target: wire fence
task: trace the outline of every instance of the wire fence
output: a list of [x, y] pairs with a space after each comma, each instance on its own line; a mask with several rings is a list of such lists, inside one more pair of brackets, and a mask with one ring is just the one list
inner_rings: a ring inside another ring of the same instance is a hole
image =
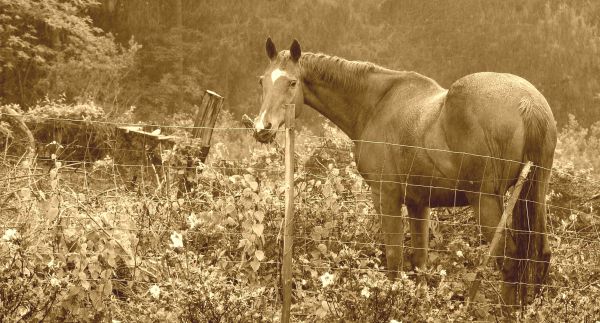
[[[116, 128], [133, 124], [88, 120], [43, 118], [43, 134], [36, 136], [37, 156], [26, 163], [17, 140], [3, 140], [0, 173], [0, 228], [4, 235], [3, 243], [18, 243], [8, 230], [15, 229], [23, 240], [30, 238], [33, 242], [19, 256], [54, 263], [41, 271], [51, 276], [51, 268], [61, 262], [74, 270], [70, 254], [97, 259], [111, 272], [105, 277], [94, 276], [89, 270], [79, 276], [64, 276], [68, 284], [81, 285], [83, 281], [113, 281], [113, 294], [148, 298], [150, 287], [157, 286], [166, 290], [176, 288], [178, 280], [193, 280], [199, 271], [219, 268], [226, 279], [254, 286], [244, 299], [261, 299], [266, 319], [277, 319], [282, 302], [281, 277], [285, 213], [284, 152], [280, 145], [248, 145], [252, 140], [250, 130], [244, 127], [214, 127], [215, 134], [226, 133], [233, 142], [214, 143], [206, 160], [201, 159], [192, 139], [184, 137], [197, 127], [183, 126], [145, 125], [179, 137], [166, 142], [121, 142], [128, 139], [113, 130], [99, 135], [96, 126]], [[446, 158], [481, 159], [486, 168], [495, 162], [522, 168], [523, 162], [467, 153], [372, 141], [350, 141], [340, 136], [316, 136], [299, 132], [297, 138], [294, 171], [294, 197], [295, 229], [292, 235], [294, 244], [291, 277], [293, 320], [311, 320], [328, 317], [347, 318], [367, 308], [372, 312], [390, 312], [400, 318], [410, 310], [397, 303], [407, 297], [425, 302], [421, 291], [450, 313], [462, 309], [475, 321], [485, 321], [500, 314], [502, 277], [494, 268], [481, 266], [488, 250], [484, 231], [494, 231], [497, 226], [481, 223], [478, 215], [461, 201], [460, 194], [487, 196], [506, 201], [511, 193], [483, 191], [479, 189], [489, 182], [515, 183], [516, 177], [497, 177], [473, 181], [437, 174], [434, 170], [415, 172], [414, 162], [420, 153], [446, 154]], [[575, 300], [600, 297], [600, 238], [599, 225], [600, 183], [594, 178], [555, 168], [545, 206], [548, 212], [547, 236], [552, 250], [549, 280], [542, 285], [545, 302], [556, 302], [561, 311], [592, 310]], [[429, 242], [426, 268], [418, 271], [411, 267], [410, 256], [424, 248], [410, 244], [415, 235], [408, 229], [423, 220], [402, 210], [403, 232], [386, 234], [384, 219], [397, 216], [378, 212], [372, 199], [374, 184], [450, 193], [452, 204], [448, 207], [432, 209], [428, 225]], [[359, 172], [356, 163], [364, 145], [384, 146], [389, 158], [389, 151], [402, 152], [410, 161], [408, 170], [399, 172], [382, 167]], [[401, 274], [386, 267], [386, 248], [402, 247]], [[475, 273], [481, 273], [481, 295], [467, 306], [467, 289], [476, 278]], [[64, 132], [65, 123], [89, 126], [84, 135]], [[235, 145], [246, 151], [231, 159], [224, 150]], [[8, 249], [0, 249], [1, 262], [10, 262], [16, 256]], [[523, 260], [508, 254], [491, 254], [497, 260]], [[527, 232], [507, 226], [506, 237]], [[396, 244], [386, 243], [387, 237], [403, 234]], [[427, 282], [426, 288], [416, 282]]]

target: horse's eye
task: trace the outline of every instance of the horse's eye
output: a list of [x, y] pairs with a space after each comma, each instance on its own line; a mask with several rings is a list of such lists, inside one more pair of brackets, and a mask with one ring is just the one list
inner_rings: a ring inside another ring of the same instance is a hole
[[289, 83], [291, 87], [295, 87], [297, 84], [297, 80], [290, 80], [290, 83]]

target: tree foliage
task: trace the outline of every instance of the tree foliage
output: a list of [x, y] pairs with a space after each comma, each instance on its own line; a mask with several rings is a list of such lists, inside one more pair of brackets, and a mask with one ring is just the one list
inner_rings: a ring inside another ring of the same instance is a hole
[[71, 100], [86, 100], [91, 99], [104, 103], [111, 103], [117, 100], [122, 74], [132, 62], [133, 57], [138, 47], [132, 42], [126, 50], [115, 42], [114, 38], [95, 26], [87, 13], [89, 9], [97, 5], [95, 0], [60, 1], [56, 0], [39, 1], [33, 0], [0, 0], [0, 64], [0, 95], [4, 101], [29, 106], [45, 96], [57, 96], [64, 94]]
[[[252, 5], [234, 0], [217, 1], [101, 0], [66, 1], [2, 0], [0, 6], [2, 21], [0, 55], [3, 63], [0, 78], [3, 84], [1, 95], [5, 101], [29, 105], [46, 95], [55, 96], [64, 92], [69, 100], [94, 99], [118, 113], [137, 105], [138, 117], [160, 121], [175, 113], [191, 113], [201, 100], [204, 89], [213, 89], [226, 97], [229, 109], [238, 114], [256, 112], [259, 96], [255, 78], [266, 64], [263, 46], [265, 37], [271, 35], [283, 49], [294, 38], [298, 38], [306, 50], [319, 51], [352, 59], [367, 60], [400, 70], [413, 70], [432, 77], [446, 87], [462, 76], [479, 71], [511, 72], [529, 79], [547, 98], [560, 124], [567, 123], [569, 113], [574, 114], [586, 126], [600, 119], [600, 83], [597, 78], [600, 68], [599, 3], [587, 0], [567, 1], [559, 0], [499, 1], [466, 0], [454, 1], [380, 0], [371, 2], [334, 0], [254, 1]], [[132, 38], [144, 46], [136, 45]]]
[[593, 16], [585, 15], [598, 10], [599, 5], [589, 2], [566, 3], [557, 1], [491, 1], [465, 0], [448, 2], [442, 1], [408, 1], [400, 2], [387, 1], [385, 14], [380, 17], [389, 21], [392, 33], [404, 36], [404, 40], [391, 43], [384, 57], [393, 57], [387, 63], [393, 67], [417, 70], [431, 76], [447, 87], [456, 79], [466, 74], [481, 71], [496, 71], [517, 74], [531, 81], [546, 96], [560, 124], [566, 123], [568, 112], [591, 120], [600, 120], [599, 107], [600, 84], [596, 76], [600, 71], [600, 35]]
[[[590, 121], [600, 119], [598, 111], [600, 87], [596, 77], [600, 71], [600, 40], [597, 15], [600, 5], [594, 2], [582, 0], [567, 3], [559, 0], [501, 1], [462, 0], [458, 1], [377, 1], [373, 2], [329, 0], [313, 1], [302, 0], [281, 2], [257, 1], [250, 5], [234, 1], [182, 1], [181, 28], [176, 25], [177, 13], [173, 2], [106, 0], [104, 10], [96, 10], [97, 21], [106, 30], [113, 31], [122, 42], [133, 36], [145, 46], [138, 57], [137, 73], [131, 84], [140, 99], [136, 103], [145, 116], [157, 117], [169, 113], [190, 111], [205, 88], [215, 89], [228, 98], [229, 107], [237, 113], [254, 113], [257, 108], [259, 95], [254, 76], [259, 75], [266, 64], [262, 43], [268, 34], [285, 47], [293, 38], [298, 38], [306, 50], [324, 52], [352, 59], [369, 60], [392, 68], [417, 71], [434, 78], [447, 88], [460, 76], [479, 71], [509, 72], [525, 77], [541, 90], [548, 99], [560, 123], [566, 122], [568, 113]], [[177, 95], [184, 95], [183, 107], [175, 107]], [[183, 73], [178, 73], [177, 65], [183, 60]]]

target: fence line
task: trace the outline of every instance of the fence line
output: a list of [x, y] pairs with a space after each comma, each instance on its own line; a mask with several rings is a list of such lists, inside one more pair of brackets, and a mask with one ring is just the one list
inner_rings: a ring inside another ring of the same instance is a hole
[[[56, 121], [64, 121], [84, 123], [93, 123], [116, 126], [141, 126], [171, 129], [180, 129], [189, 130], [198, 129], [232, 131], [251, 131], [254, 129], [247, 127], [214, 127], [192, 126], [177, 125], [155, 124], [148, 124], [93, 120], [87, 120], [67, 118], [45, 117], [41, 117], [35, 116], [36, 119]], [[482, 155], [468, 152], [460, 152], [449, 150], [436, 148], [422, 147], [381, 141], [359, 140], [347, 139], [354, 144], [358, 143], [377, 144], [389, 146], [447, 153], [465, 156], [469, 156], [483, 158], [524, 165], [525, 162], [498, 157]], [[538, 168], [554, 172], [558, 172], [571, 177], [578, 177], [566, 172], [537, 165], [532, 165], [533, 168]], [[327, 140], [331, 138], [309, 134], [304, 134], [303, 137], [322, 140]], [[594, 183], [600, 185], [600, 180], [586, 178], [586, 180]], [[335, 148], [323, 146], [319, 149], [332, 149], [339, 150], [339, 148]], [[275, 132], [281, 133], [285, 132], [285, 129], [276, 129]]]
[[[509, 162], [523, 163], [517, 161], [487, 156], [446, 150], [440, 149], [426, 148], [408, 145], [385, 143], [387, 142], [353, 140], [353, 142], [360, 142], [378, 144], [384, 144], [408, 148], [420, 149], [459, 154], [464, 154], [479, 157], [496, 159]], [[169, 128], [192, 129], [197, 128], [219, 130], [251, 130], [251, 128], [244, 127], [238, 128], [203, 127], [183, 126], [176, 126], [155, 124], [146, 126], [154, 126], [164, 128]], [[373, 174], [388, 176], [400, 176], [421, 177], [435, 179], [440, 179], [455, 180], [457, 179], [446, 177], [417, 174], [403, 173], [368, 173], [367, 171], [366, 175]], [[86, 122], [96, 122], [109, 125], [142, 125], [138, 124], [76, 119], [54, 118], [47, 117], [42, 119], [61, 121]], [[93, 149], [120, 151], [132, 151], [143, 152], [143, 149], [104, 148], [95, 148]], [[67, 163], [94, 163], [78, 160], [65, 160], [57, 157], [56, 160]], [[471, 193], [480, 193], [482, 192], [464, 190], [444, 187], [432, 187], [450, 190]], [[134, 167], [147, 166], [143, 164], [121, 164], [117, 163], [113, 166]], [[243, 167], [220, 166], [211, 165], [211, 168], [243, 169]], [[189, 167], [168, 165], [168, 168], [177, 169], [189, 169]], [[565, 208], [556, 205], [546, 204], [551, 207], [555, 207], [578, 212], [583, 211]], [[321, 139], [330, 139], [322, 136], [307, 135], [306, 137]], [[514, 180], [511, 178], [488, 179], [487, 181], [502, 180]], [[52, 161], [55, 159], [39, 157], [38, 160], [48, 161]], [[491, 196], [501, 197], [504, 195], [489, 193], [482, 193]], [[326, 146], [319, 146], [318, 149], [339, 149]], [[6, 157], [19, 158], [22, 156], [4, 154]], [[392, 181], [386, 181], [387, 183], [404, 184], [404, 182]], [[572, 174], [565, 173], [565, 175], [575, 178], [579, 177]], [[304, 166], [303, 169], [319, 169], [316, 167], [308, 167]], [[90, 146], [77, 145], [75, 147], [88, 148]], [[594, 180], [585, 177], [585, 180], [595, 182]], [[269, 168], [256, 169], [257, 170], [269, 170]], [[486, 180], [476, 181], [479, 182], [486, 182]], [[348, 180], [353, 178], [344, 177]], [[407, 184], [411, 186], [417, 184]], [[279, 130], [280, 133], [285, 130]], [[535, 165], [533, 167], [540, 167]], [[535, 203], [535, 201], [528, 201]]]
[[[314, 242], [333, 242], [341, 244], [358, 244], [380, 246], [402, 246], [400, 245], [372, 242], [347, 241], [323, 239], [316, 239], [311, 237], [294, 235], [293, 239], [301, 239], [310, 240]], [[546, 233], [549, 237], [574, 240], [591, 244], [596, 243], [600, 243], [600, 240], [594, 239], [585, 239], [587, 238], [560, 235], [553, 233]], [[130, 228], [109, 226], [104, 227], [104, 229], [112, 231], [119, 231], [136, 232], [145, 231], [148, 229]], [[447, 222], [436, 220], [431, 220], [434, 222], [446, 225], [452, 225], [469, 227], [478, 226], [477, 224], [470, 224], [451, 222]], [[8, 221], [0, 225], [3, 228], [7, 228], [26, 224], [29, 222], [21, 221]], [[61, 215], [61, 219], [68, 219], [85, 220], [85, 218], [80, 216], [71, 216]], [[226, 232], [221, 230], [217, 234], [224, 235], [240, 235], [240, 232]], [[450, 249], [431, 249], [429, 250], [442, 252], [451, 251]], [[279, 234], [269, 234], [266, 232], [262, 234], [266, 237], [270, 236], [275, 238]], [[173, 230], [164, 230], [160, 231], [152, 231], [156, 233], [163, 233], [170, 232]], [[518, 232], [523, 231], [510, 228], [505, 229]], [[414, 249], [419, 249], [409, 246], [405, 246], [405, 248]], [[378, 235], [382, 236], [386, 233], [374, 233]], [[578, 233], [574, 231], [567, 231], [567, 233]], [[485, 228], [495, 229], [495, 227], [487, 227]], [[403, 219], [407, 219], [407, 217], [403, 217]], [[594, 233], [598, 236], [598, 232]]]
[[[67, 118], [49, 117], [37, 116], [33, 117], [32, 115], [32, 121], [35, 120], [58, 121], [89, 124], [97, 124], [115, 126], [150, 127], [170, 129], [180, 129], [191, 130], [195, 129], [218, 130], [223, 130], [228, 131], [232, 130], [237, 131], [247, 131], [253, 129], [246, 127], [215, 127], [197, 126], [175, 125], [147, 123], [120, 122], [99, 120], [92, 120]], [[286, 131], [282, 129], [276, 131], [280, 132]]]
[[[365, 141], [355, 140], [352, 142], [360, 142], [378, 144], [386, 144], [400, 147], [429, 150], [443, 152], [458, 154], [464, 154], [479, 157], [497, 159], [501, 161], [514, 162], [520, 164], [524, 163], [512, 160], [487, 156], [446, 150], [420, 147], [408, 145], [396, 144], [374, 141]], [[385, 176], [391, 176], [418, 177], [434, 179], [456, 180], [456, 179], [448, 177], [405, 173], [371, 173], [367, 172], [363, 174], [371, 175], [374, 174]], [[163, 128], [169, 128], [192, 129], [197, 128], [219, 130], [244, 130], [248, 131], [252, 129], [246, 127], [238, 128], [201, 127], [185, 126], [173, 126], [156, 124], [150, 126], [155, 126]], [[81, 122], [97, 122], [109, 125], [128, 125], [128, 123], [74, 119], [54, 118], [44, 118], [51, 120]], [[487, 193], [447, 187], [433, 187], [431, 188], [441, 189], [500, 197], [504, 197], [504, 195], [491, 193]], [[51, 158], [37, 157], [38, 160], [47, 161], [52, 161], [56, 160], [66, 163], [83, 163], [92, 164], [95, 162], [90, 162], [79, 160], [65, 160], [58, 157], [54, 159]], [[95, 148], [93, 149], [119, 151], [143, 152], [146, 150], [140, 149], [108, 148]], [[113, 163], [110, 165], [126, 167], [152, 167], [145, 164], [131, 164]], [[243, 169], [246, 167], [221, 166], [211, 165], [210, 168], [219, 169]], [[573, 211], [586, 214], [583, 211], [572, 209], [546, 203], [547, 206]], [[472, 181], [477, 182], [511, 180], [515, 180], [511, 178], [496, 178], [486, 180]], [[188, 169], [191, 167], [183, 166], [166, 165], [171, 169]], [[384, 183], [401, 184], [405, 184], [405, 182], [385, 180]], [[306, 137], [321, 139], [330, 139], [322, 136], [307, 135]], [[409, 186], [424, 187], [430, 187], [432, 186], [413, 184], [408, 183]], [[5, 157], [18, 158], [23, 157], [9, 154], [4, 154]], [[303, 166], [303, 170], [320, 169], [317, 167], [311, 167]], [[336, 149], [326, 146], [319, 146], [318, 149]], [[580, 176], [567, 173], [564, 174], [570, 177], [577, 178]], [[269, 170], [273, 167], [267, 168], [256, 168], [253, 170]], [[88, 148], [90, 146], [77, 145], [75, 147]], [[588, 178], [582, 178], [586, 181], [597, 182]], [[351, 177], [337, 176], [346, 179], [354, 179]], [[527, 200], [530, 202], [537, 203], [536, 201]], [[236, 160], [225, 160], [234, 162]], [[131, 124], [135, 126], [141, 124]], [[279, 130], [280, 133], [285, 130]], [[534, 165], [534, 167], [541, 167]], [[460, 182], [465, 180], [458, 180]]]
[[[506, 195], [448, 187], [419, 184], [406, 183], [406, 181], [380, 180], [372, 180], [377, 183], [400, 184], [415, 187], [439, 189], [456, 192], [469, 193], [502, 198]], [[250, 167], [244, 166], [220, 166], [216, 165], [191, 167], [187, 166], [177, 166], [160, 164], [159, 166], [177, 170], [189, 170], [198, 167], [212, 169], [246, 170]], [[575, 209], [565, 207], [548, 203], [542, 203], [532, 200], [519, 198], [519, 201], [526, 201], [531, 203], [544, 205], [549, 208], [554, 208], [558, 209], [596, 217], [600, 216]], [[68, 165], [77, 164], [88, 164], [92, 165], [96, 162], [102, 161], [102, 159], [92, 162], [77, 160], [66, 160], [58, 158], [48, 158], [38, 157], [35, 159], [48, 162], [59, 161]], [[397, 174], [391, 173], [385, 173], [382, 175], [398, 176], [423, 177], [433, 179], [441, 179], [454, 180], [456, 179], [446, 177], [422, 175], [412, 175], [408, 173]], [[150, 162], [143, 164], [124, 164], [111, 162], [110, 166], [137, 168], [143, 167], [148, 168], [154, 167]], [[260, 168], [251, 167], [253, 171], [272, 171], [279, 168], [278, 172], [283, 172], [284, 165], [278, 167]], [[514, 180], [509, 178], [503, 179], [498, 179], [494, 178], [493, 179], [474, 181], [472, 182], [481, 183], [506, 180]], [[336, 177], [349, 180], [354, 179], [354, 177], [348, 176], [336, 175]], [[304, 170], [321, 170], [317, 167], [303, 167]], [[7, 154], [6, 157], [17, 159], [21, 156]], [[307, 173], [311, 175], [323, 179], [327, 179], [327, 177]], [[0, 181], [6, 181], [12, 178], [0, 178]], [[29, 175], [21, 175], [13, 178], [27, 177]], [[227, 162], [236, 162], [236, 160], [223, 160]], [[569, 174], [573, 179], [579, 176]], [[457, 180], [466, 182], [468, 180]], [[534, 182], [540, 182], [535, 180], [530, 180]], [[368, 174], [377, 174], [375, 173], [365, 173]], [[60, 167], [65, 169], [65, 166]]]

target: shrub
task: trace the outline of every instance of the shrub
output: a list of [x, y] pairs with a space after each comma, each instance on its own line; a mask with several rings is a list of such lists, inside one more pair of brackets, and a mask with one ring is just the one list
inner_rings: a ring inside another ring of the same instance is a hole
[[600, 179], [600, 159], [597, 157], [600, 156], [600, 122], [596, 122], [589, 128], [585, 128], [579, 125], [579, 124], [573, 115], [569, 115], [569, 120], [567, 124], [559, 133], [555, 158], [559, 166], [571, 167], [579, 171], [584, 171], [589, 170], [591, 176], [596, 179]]

